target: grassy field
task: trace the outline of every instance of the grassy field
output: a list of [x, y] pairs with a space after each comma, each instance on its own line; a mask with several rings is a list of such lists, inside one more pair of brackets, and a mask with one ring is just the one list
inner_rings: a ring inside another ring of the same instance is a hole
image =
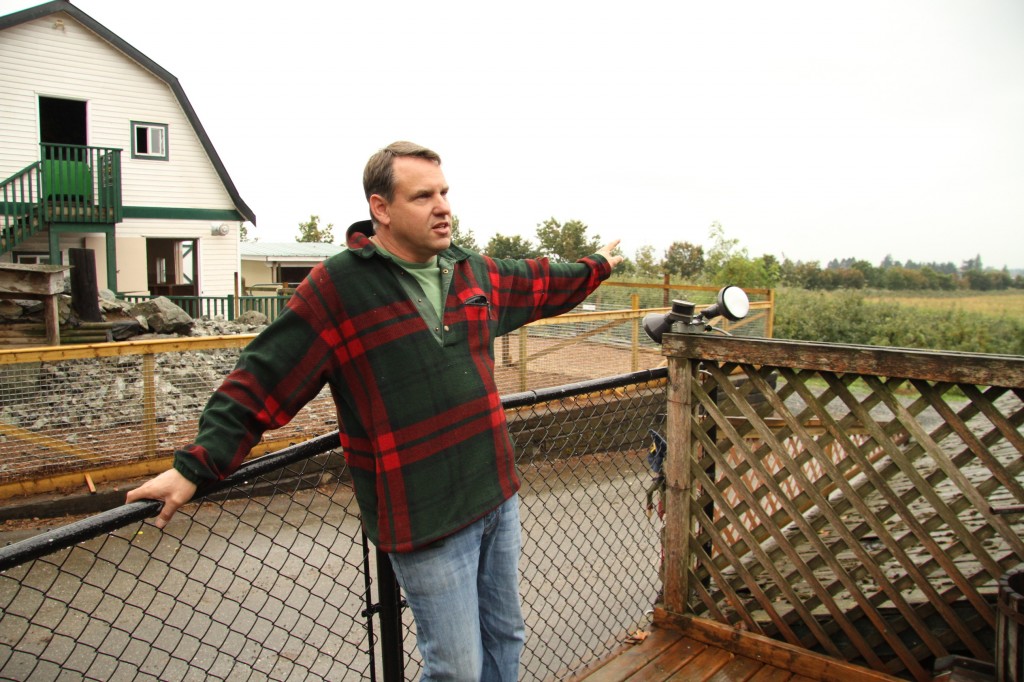
[[989, 292], [965, 291], [947, 292], [924, 292], [872, 291], [864, 299], [871, 302], [891, 302], [904, 306], [930, 310], [944, 310], [952, 308], [968, 313], [980, 315], [1009, 318], [1024, 321], [1024, 291], [1018, 290]]

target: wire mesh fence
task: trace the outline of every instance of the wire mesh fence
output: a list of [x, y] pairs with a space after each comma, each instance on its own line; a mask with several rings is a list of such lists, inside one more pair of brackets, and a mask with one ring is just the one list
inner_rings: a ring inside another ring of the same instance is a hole
[[[204, 679], [259, 680], [378, 679], [380, 631], [374, 620], [376, 558], [364, 541], [348, 472], [333, 433], [246, 463], [222, 488], [183, 508], [162, 532], [144, 520], [156, 503], [134, 503], [0, 549], [0, 680], [181, 680]], [[660, 521], [645, 514], [644, 493], [652, 477], [647, 461], [650, 428], [657, 425], [664, 410], [664, 369], [507, 396], [504, 401], [524, 483], [520, 492], [524, 542], [521, 562], [523, 607], [529, 632], [520, 673], [525, 680], [561, 679], [611, 651], [628, 634], [645, 625], [660, 588]], [[405, 679], [414, 679], [420, 670], [411, 613], [402, 614]]]
[[[198, 419], [208, 397], [237, 361], [238, 353], [253, 335], [176, 338], [27, 350], [0, 350], [0, 500], [34, 491], [82, 486], [83, 473], [90, 473], [97, 483], [151, 473], [164, 468], [174, 449], [191, 441], [196, 434]], [[504, 395], [663, 366], [661, 350], [639, 328], [645, 309], [617, 307], [620, 296], [611, 301], [589, 300], [575, 313], [537, 322], [495, 342], [495, 373], [499, 391]], [[338, 427], [330, 392], [326, 390], [284, 428], [267, 434], [254, 453], [263, 454]], [[735, 333], [756, 334], [763, 330], [756, 325], [738, 329]], [[139, 464], [153, 463], [147, 470]]]

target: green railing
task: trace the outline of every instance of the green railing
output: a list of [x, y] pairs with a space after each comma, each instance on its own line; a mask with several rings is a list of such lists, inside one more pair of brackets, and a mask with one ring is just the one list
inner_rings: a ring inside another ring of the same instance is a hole
[[6, 253], [38, 231], [40, 224], [41, 207], [39, 205], [39, 164], [36, 163], [20, 171], [6, 180], [0, 188], [0, 255]]
[[269, 296], [239, 296], [229, 295], [221, 297], [211, 296], [166, 296], [144, 295], [119, 295], [118, 298], [128, 303], [136, 303], [157, 298], [166, 298], [181, 308], [192, 317], [222, 317], [230, 321], [234, 320], [243, 313], [251, 311], [259, 312], [265, 315], [271, 320], [275, 319], [284, 309], [289, 297], [273, 295]]
[[120, 149], [74, 145], [60, 145], [41, 143], [40, 160], [23, 169], [4, 181], [0, 186], [0, 254], [8, 252], [26, 239], [55, 223], [116, 224], [123, 219]]

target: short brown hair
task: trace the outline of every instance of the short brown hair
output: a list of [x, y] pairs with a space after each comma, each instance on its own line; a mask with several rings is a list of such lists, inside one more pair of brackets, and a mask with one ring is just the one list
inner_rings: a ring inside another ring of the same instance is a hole
[[396, 141], [375, 153], [368, 161], [364, 169], [363, 182], [365, 195], [367, 200], [374, 194], [380, 195], [389, 202], [393, 200], [395, 181], [394, 183], [393, 160], [397, 157], [417, 157], [430, 160], [440, 165], [442, 160], [437, 153], [423, 146], [407, 141]]

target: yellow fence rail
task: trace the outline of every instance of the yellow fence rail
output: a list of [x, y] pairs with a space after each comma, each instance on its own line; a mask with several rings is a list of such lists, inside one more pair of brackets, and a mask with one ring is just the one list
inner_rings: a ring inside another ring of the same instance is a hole
[[[0, 350], [0, 499], [149, 475], [166, 467], [175, 448], [188, 443], [195, 435], [198, 418], [209, 396], [235, 364], [239, 352], [255, 335], [238, 335], [75, 345], [41, 348]], [[651, 310], [640, 309], [638, 295], [631, 293], [631, 309], [576, 312], [534, 323], [496, 342], [496, 375], [500, 392], [505, 394], [571, 383], [665, 365], [660, 349], [640, 331], [640, 319]], [[253, 454], [262, 454], [337, 428], [337, 419], [327, 390], [285, 427], [268, 434]], [[771, 313], [764, 302], [756, 303], [749, 319], [734, 325], [734, 332], [763, 335]]]

